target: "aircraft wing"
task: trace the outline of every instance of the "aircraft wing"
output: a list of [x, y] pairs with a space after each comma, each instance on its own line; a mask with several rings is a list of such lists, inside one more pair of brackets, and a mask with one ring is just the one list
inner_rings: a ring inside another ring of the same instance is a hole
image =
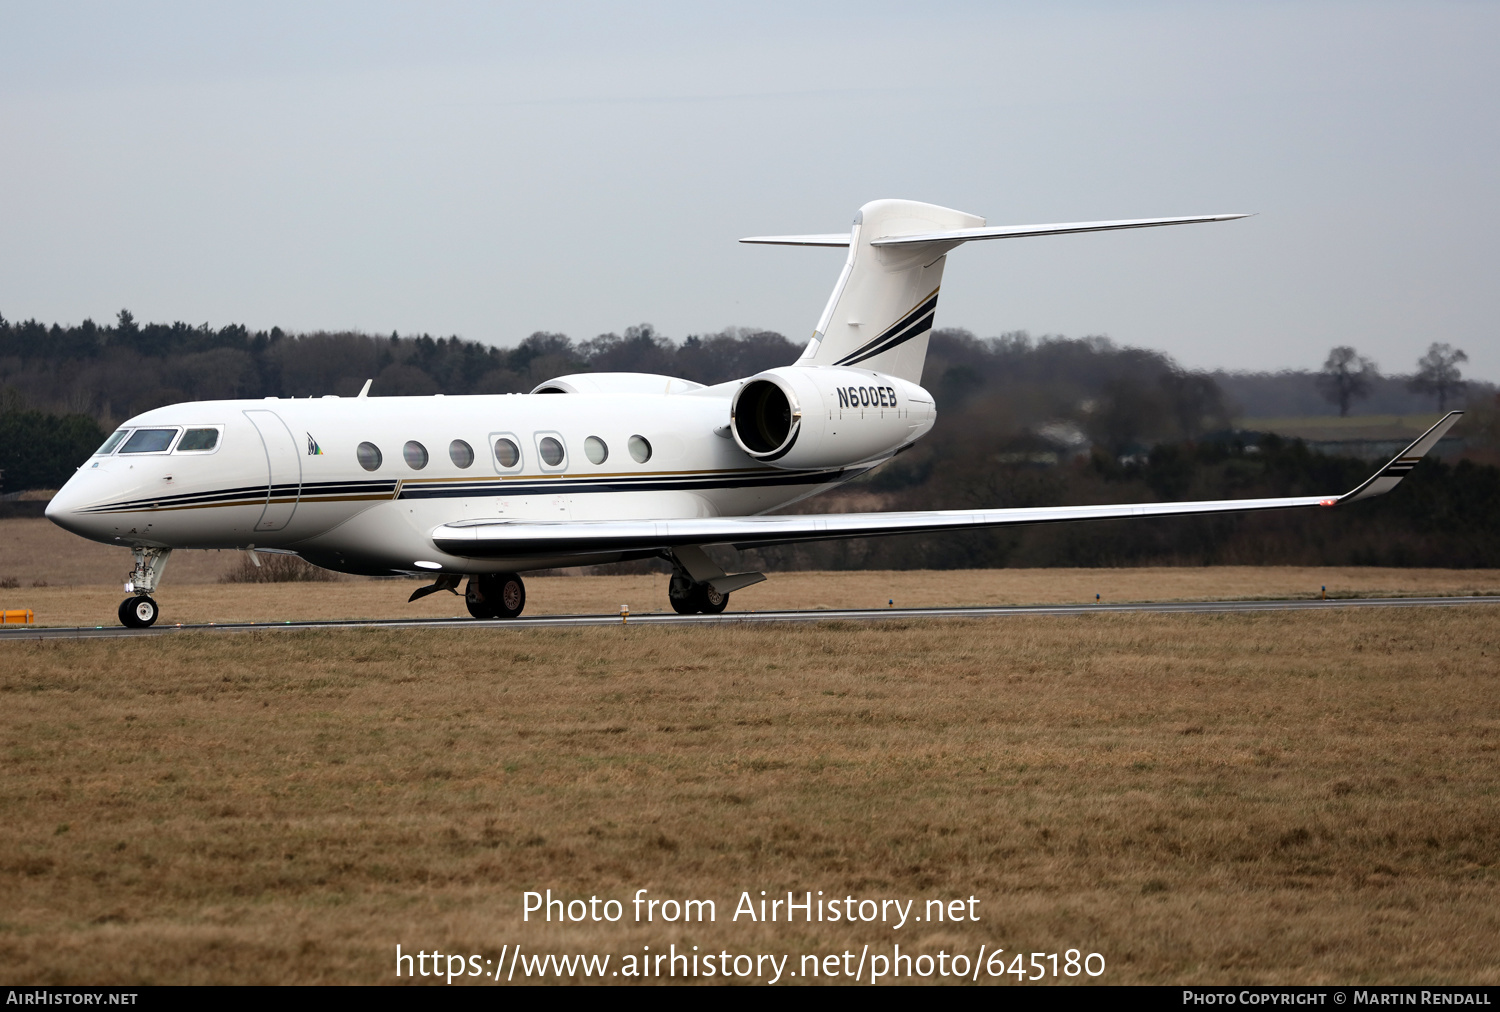
[[1458, 410], [1448, 414], [1370, 478], [1348, 493], [1298, 497], [1027, 508], [603, 521], [543, 522], [473, 519], [443, 525], [432, 533], [437, 548], [459, 557], [500, 557], [617, 552], [643, 553], [705, 545], [730, 544], [741, 549], [789, 543], [1090, 520], [1198, 515], [1346, 504], [1390, 491], [1463, 415]]

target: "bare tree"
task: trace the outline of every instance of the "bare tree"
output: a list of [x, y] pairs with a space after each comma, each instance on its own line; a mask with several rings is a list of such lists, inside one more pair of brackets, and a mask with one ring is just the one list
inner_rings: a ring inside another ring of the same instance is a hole
[[1331, 350], [1317, 379], [1318, 388], [1325, 398], [1339, 406], [1340, 416], [1347, 416], [1352, 401], [1369, 395], [1371, 382], [1380, 375], [1374, 362], [1358, 354], [1354, 348], [1347, 346], [1338, 346]]
[[1437, 396], [1439, 411], [1446, 411], [1448, 399], [1466, 387], [1457, 364], [1468, 360], [1466, 353], [1447, 343], [1432, 343], [1426, 354], [1418, 360], [1418, 370], [1408, 384], [1408, 389], [1420, 394], [1430, 394]]

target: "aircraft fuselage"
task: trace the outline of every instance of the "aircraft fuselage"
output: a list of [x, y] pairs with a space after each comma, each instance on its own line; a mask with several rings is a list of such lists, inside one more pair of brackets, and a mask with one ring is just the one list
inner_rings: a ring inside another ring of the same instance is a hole
[[[708, 517], [765, 513], [849, 480], [879, 461], [828, 469], [788, 470], [754, 460], [723, 434], [736, 384], [672, 394], [559, 394], [234, 400], [184, 403], [147, 411], [121, 426], [128, 434], [111, 452], [91, 457], [50, 503], [48, 516], [66, 529], [98, 542], [136, 547], [294, 551], [327, 569], [374, 574], [441, 571], [459, 573], [500, 572], [615, 561], [620, 555], [472, 559], [446, 555], [432, 544], [434, 527], [470, 519], [547, 522]], [[132, 449], [129, 434], [165, 429], [165, 449]], [[211, 450], [184, 450], [190, 431], [201, 444], [204, 430], [215, 430]]]

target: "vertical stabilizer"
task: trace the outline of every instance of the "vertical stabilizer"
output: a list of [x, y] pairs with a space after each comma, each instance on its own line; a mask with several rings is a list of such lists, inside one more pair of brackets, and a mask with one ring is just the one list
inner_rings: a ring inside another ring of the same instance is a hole
[[858, 366], [920, 383], [947, 252], [964, 241], [960, 239], [872, 247], [874, 239], [982, 227], [984, 218], [947, 208], [913, 201], [887, 199], [866, 203], [856, 215], [850, 236], [848, 258], [811, 340], [797, 364]]

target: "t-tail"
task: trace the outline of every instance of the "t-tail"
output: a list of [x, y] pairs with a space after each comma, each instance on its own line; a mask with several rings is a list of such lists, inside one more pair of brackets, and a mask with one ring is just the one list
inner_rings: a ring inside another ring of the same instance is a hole
[[1238, 214], [1014, 226], [988, 226], [982, 217], [944, 207], [907, 200], [883, 199], [865, 204], [855, 216], [850, 233], [749, 237], [741, 242], [760, 244], [848, 247], [848, 257], [812, 337], [797, 364], [862, 367], [919, 384], [936, 311], [946, 253], [967, 241], [1209, 222], [1246, 217]]

